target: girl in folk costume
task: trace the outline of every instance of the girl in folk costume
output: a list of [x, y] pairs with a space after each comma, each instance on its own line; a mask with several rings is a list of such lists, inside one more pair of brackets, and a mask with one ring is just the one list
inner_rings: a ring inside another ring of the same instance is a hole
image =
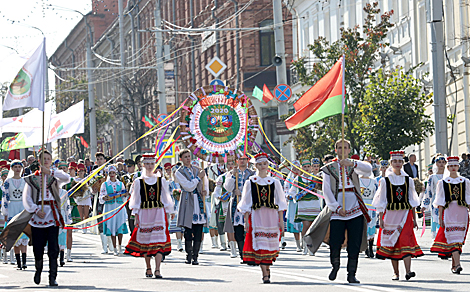
[[246, 238], [243, 250], [243, 262], [249, 265], [260, 265], [263, 277], [263, 283], [270, 283], [270, 271], [269, 267], [276, 259], [279, 253], [279, 246], [280, 236], [284, 228], [283, 213], [287, 208], [287, 204], [284, 192], [282, 186], [278, 180], [268, 176], [268, 157], [264, 152], [255, 156], [255, 165], [258, 171], [257, 174], [249, 178], [244, 184], [242, 196], [237, 208], [245, 217]]
[[[295, 223], [302, 223], [302, 239], [315, 219], [321, 211], [321, 202], [318, 197], [296, 186], [298, 186], [313, 191], [317, 185], [315, 177], [304, 174], [297, 176], [290, 190], [290, 194], [297, 203], [297, 211], [295, 217]], [[307, 159], [302, 161], [302, 168], [304, 172], [311, 173], [318, 175], [320, 163], [319, 159], [315, 159], [313, 167], [310, 160]], [[308, 254], [312, 256], [315, 254], [308, 250], [307, 246], [304, 241], [303, 244], [304, 248], [303, 255]]]
[[[64, 220], [64, 224], [69, 225], [73, 223], [72, 216], [72, 206], [70, 206], [69, 196], [68, 192], [63, 189], [59, 189], [61, 202], [60, 211]], [[59, 263], [62, 268], [65, 264], [64, 258], [64, 252], [67, 245], [67, 239], [68, 229], [60, 228], [59, 231], [59, 236], [58, 241], [60, 252], [59, 259]], [[67, 253], [68, 251], [67, 257], [68, 257], [67, 261], [70, 262], [73, 260], [69, 260], [70, 254], [68, 248]]]
[[[70, 182], [62, 187], [67, 191], [71, 190], [76, 177], [77, 165], [74, 161], [69, 163], [68, 172], [70, 176]], [[80, 214], [77, 207], [77, 204], [72, 196], [68, 196], [70, 203], [72, 223], [76, 223], [80, 222]], [[73, 244], [72, 230], [67, 228], [67, 237], [66, 241], [67, 249], [67, 262], [72, 262], [71, 256], [72, 242]], [[67, 164], [64, 162], [59, 162], [59, 169], [62, 169], [65, 173], [67, 170]]]
[[[181, 188], [179, 184], [174, 180], [174, 174], [172, 169], [172, 165], [169, 163], [164, 164], [165, 172], [165, 178], [169, 184], [169, 189], [170, 195], [174, 205], [174, 214], [177, 214], [179, 209], [179, 203], [181, 195]], [[170, 223], [169, 230], [170, 234], [175, 232], [177, 240], [177, 249], [180, 253], [183, 251], [182, 240], [182, 235], [183, 229], [177, 225], [177, 216], [175, 215]]]
[[468, 202], [470, 202], [470, 180], [458, 175], [459, 165], [459, 157], [447, 157], [447, 168], [450, 173], [450, 175], [439, 181], [437, 185], [437, 190], [433, 206], [434, 208], [438, 209], [439, 215], [439, 229], [433, 245], [430, 252], [436, 252], [443, 259], [452, 258], [452, 273], [459, 274], [463, 270], [460, 264], [460, 256], [467, 232], [469, 219], [468, 210]]
[[430, 175], [428, 181], [425, 193], [424, 198], [421, 205], [422, 209], [422, 213], [429, 209], [431, 212], [431, 233], [433, 240], [436, 236], [437, 232], [439, 228], [439, 208], [434, 207], [434, 202], [436, 198], [437, 189], [438, 181], [442, 180], [444, 175], [445, 168], [447, 163], [444, 156], [438, 156], [435, 160], [435, 165], [433, 168], [433, 173], [435, 174]]
[[417, 227], [415, 207], [419, 205], [419, 200], [415, 188], [413, 180], [402, 170], [403, 164], [403, 157], [404, 151], [391, 151], [391, 164], [392, 168], [387, 170], [386, 176], [379, 181], [379, 186], [372, 203], [379, 213], [379, 222], [380, 228], [377, 243], [377, 249], [376, 256], [380, 259], [391, 259], [394, 272], [393, 280], [399, 280], [399, 270], [398, 261], [403, 259], [406, 270], [406, 280], [416, 276], [415, 272], [411, 272], [411, 258], [424, 255], [416, 241], [413, 228]]
[[[231, 197], [231, 193], [227, 191], [224, 187], [225, 182], [227, 179], [227, 175], [234, 169], [235, 165], [235, 161], [227, 161], [226, 168], [224, 167], [227, 171], [227, 172], [221, 174], [216, 178], [215, 185], [214, 193], [213, 194], [215, 202], [217, 214], [217, 224], [218, 232], [220, 236], [221, 247], [220, 251], [227, 251], [227, 244], [226, 235], [224, 230], [225, 226], [225, 222], [229, 206], [229, 202]], [[236, 257], [235, 247], [231, 249], [232, 257]]]
[[[101, 185], [100, 195], [99, 199], [101, 204], [104, 204], [103, 213], [106, 213], [122, 206], [127, 199], [126, 189], [123, 183], [117, 179], [117, 167], [111, 164], [107, 169], [108, 175], [107, 181]], [[127, 220], [127, 214], [125, 210], [120, 209], [105, 215], [103, 218], [104, 220], [109, 219], [103, 223], [103, 229], [105, 236], [111, 236], [115, 257], [123, 253], [121, 247], [123, 234], [127, 234], [128, 230], [126, 222]], [[118, 248], [116, 248], [116, 235], [118, 238]]]
[[135, 180], [130, 190], [131, 198], [129, 203], [136, 220], [136, 225], [126, 249], [125, 253], [137, 257], [145, 257], [146, 267], [146, 277], [150, 278], [153, 276], [151, 266], [151, 257], [155, 256], [156, 267], [155, 274], [155, 278], [162, 278], [160, 271], [160, 266], [162, 257], [171, 253], [171, 241], [169, 233], [169, 214], [173, 220], [175, 212], [174, 205], [171, 197], [167, 180], [162, 177], [160, 173], [154, 174], [155, 162], [156, 154], [144, 154], [142, 161], [144, 165], [143, 175]]
[[287, 232], [293, 233], [297, 247], [296, 251], [301, 252], [300, 234], [302, 230], [302, 222], [295, 222], [295, 217], [297, 209], [297, 202], [295, 201], [293, 196], [291, 196], [289, 192], [292, 186], [294, 181], [300, 173], [300, 169], [297, 169], [301, 167], [299, 160], [296, 160], [291, 163], [297, 167], [292, 166], [291, 171], [288, 176], [284, 184], [284, 190], [288, 204], [287, 212], [286, 216], [287, 226]]
[[376, 210], [369, 210], [374, 208], [371, 205], [378, 186], [377, 180], [374, 178], [369, 178], [374, 174], [372, 173], [360, 177], [360, 182], [361, 194], [364, 202], [368, 208], [368, 213], [371, 220], [367, 225], [367, 231], [368, 249], [366, 249], [365, 253], [368, 258], [373, 258], [374, 256], [373, 247], [374, 239], [376, 231], [376, 223], [377, 219]]
[[[13, 217], [24, 210], [22, 199], [23, 195], [23, 190], [25, 186], [25, 180], [20, 176], [23, 170], [23, 166], [20, 160], [13, 160], [10, 166], [13, 173], [13, 176], [6, 179], [3, 185], [3, 198], [1, 206], [1, 212], [5, 219], [5, 227]], [[26, 269], [26, 254], [29, 238], [23, 233], [22, 236], [17, 241], [14, 247], [14, 251], [18, 270]], [[19, 256], [21, 251], [21, 257]]]
[[[91, 204], [91, 192], [88, 186], [88, 184], [86, 184], [81, 188], [86, 188], [87, 190], [82, 194], [84, 195], [75, 199], [80, 217], [80, 221], [86, 220], [88, 218], [90, 210]], [[78, 175], [75, 179], [75, 181], [80, 185], [85, 178], [86, 174], [86, 167], [83, 163], [79, 163], [77, 166], [78, 171]], [[83, 233], [87, 233], [87, 228], [83, 229]]]
[[376, 177], [377, 188], [379, 182], [382, 177], [385, 177], [386, 172], [390, 165], [388, 160], [381, 160], [380, 163], [380, 175]]

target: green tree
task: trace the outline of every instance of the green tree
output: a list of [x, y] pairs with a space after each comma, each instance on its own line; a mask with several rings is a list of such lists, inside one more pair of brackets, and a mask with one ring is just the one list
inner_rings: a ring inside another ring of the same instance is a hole
[[381, 68], [376, 75], [372, 76], [362, 103], [359, 106], [362, 117], [358, 130], [366, 139], [365, 150], [370, 153], [374, 153], [383, 158], [388, 157], [389, 152], [393, 150], [402, 149], [408, 146], [421, 143], [428, 135], [433, 134], [434, 124], [429, 115], [425, 115], [425, 107], [431, 104], [432, 100], [432, 95], [426, 95], [419, 81], [412, 76], [409, 72], [403, 72], [402, 68], [398, 68], [388, 73], [384, 73]]
[[[313, 55], [315, 61], [312, 65], [302, 58], [292, 63], [299, 77], [300, 82], [304, 85], [312, 86], [334, 66], [343, 54], [345, 58], [345, 79], [346, 97], [348, 105], [348, 113], [345, 117], [345, 137], [351, 141], [351, 146], [354, 152], [359, 153], [361, 148], [366, 143], [359, 129], [361, 120], [359, 106], [363, 101], [368, 83], [379, 57], [379, 51], [390, 45], [384, 41], [388, 32], [393, 25], [389, 20], [394, 11], [386, 12], [378, 17], [380, 13], [377, 2], [370, 4], [366, 4], [363, 10], [366, 15], [362, 31], [358, 25], [353, 28], [340, 28], [341, 37], [337, 41], [330, 43], [323, 37], [318, 38], [308, 47]], [[304, 149], [307, 144], [311, 152], [320, 157], [327, 154], [333, 154], [334, 142], [341, 136], [341, 116], [337, 115], [312, 124], [309, 131], [301, 129], [296, 131], [296, 137], [292, 138], [296, 150]], [[310, 157], [310, 153], [299, 152], [299, 158]]]

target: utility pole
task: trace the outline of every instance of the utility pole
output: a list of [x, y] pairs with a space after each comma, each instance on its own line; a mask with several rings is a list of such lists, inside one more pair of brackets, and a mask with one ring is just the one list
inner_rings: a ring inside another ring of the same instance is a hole
[[[157, 76], [158, 82], [157, 80], [159, 111], [160, 114], [167, 114], [166, 98], [165, 87], [165, 76], [163, 54], [163, 37], [162, 32], [157, 31], [155, 32], [156, 42], [156, 56]], [[161, 20], [160, 1], [157, 1], [155, 9], [155, 27], [161, 27]]]
[[[124, 67], [126, 66], [125, 50], [124, 33], [124, 16], [123, 11], [124, 9], [123, 4], [123, 0], [118, 0], [119, 18], [119, 23], [120, 45], [120, 54], [121, 66]], [[123, 149], [131, 143], [129, 138], [130, 134], [129, 125], [125, 120], [125, 115], [124, 111], [126, 98], [125, 97], [126, 94], [124, 88], [122, 83], [120, 88], [121, 98], [121, 104], [122, 108], [121, 109], [122, 124], [123, 133], [122, 131], [123, 143]], [[128, 148], [124, 153], [124, 158], [130, 158], [130, 152]], [[124, 69], [121, 72], [121, 80], [124, 84]]]
[[[286, 69], [285, 50], [284, 35], [282, 21], [282, 0], [273, 0], [273, 7], [274, 29], [275, 49], [276, 55], [282, 59], [282, 63], [276, 67], [276, 74], [277, 84], [287, 84], [287, 74]], [[289, 160], [292, 160], [292, 150], [293, 148], [288, 145], [283, 144], [289, 139], [289, 135], [280, 135], [280, 147], [282, 155]], [[284, 115], [288, 114], [288, 105], [284, 102], [280, 102], [278, 105], [278, 114], [279, 118]]]
[[88, 92], [89, 107], [90, 111], [89, 114], [90, 136], [90, 159], [94, 159], [97, 149], [96, 123], [96, 117], [95, 100], [93, 84], [93, 72], [92, 67], [93, 67], [91, 47], [93, 42], [91, 28], [88, 22], [88, 16], [84, 16], [88, 34], [87, 35], [86, 45], [87, 49], [86, 54], [86, 58], [88, 70], [87, 69]]
[[433, 90], [434, 96], [434, 115], [436, 131], [435, 132], [435, 137], [436, 153], [448, 154], [447, 114], [446, 103], [446, 87], [444, 49], [444, 37], [442, 17], [442, 0], [430, 0], [425, 3], [429, 5], [426, 7], [427, 15], [427, 22], [429, 23], [431, 31], [431, 46], [432, 57], [431, 61], [432, 67]]

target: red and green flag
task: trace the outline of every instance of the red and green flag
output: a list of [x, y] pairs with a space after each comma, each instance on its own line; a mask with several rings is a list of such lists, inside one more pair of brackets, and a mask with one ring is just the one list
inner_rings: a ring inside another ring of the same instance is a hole
[[262, 102], [266, 104], [267, 103], [274, 98], [273, 94], [271, 92], [265, 84], [264, 83], [263, 89], [262, 91], [259, 87], [255, 86], [253, 90], [252, 96], [256, 98]]
[[156, 125], [152, 120], [153, 119], [151, 119], [145, 115], [146, 116], [142, 117], [142, 122], [144, 122], [145, 126], [149, 128], [151, 128]]
[[344, 97], [344, 56], [336, 62], [336, 63], [326, 75], [325, 75], [302, 96], [294, 103], [295, 113], [284, 122], [289, 130], [293, 130], [301, 128], [328, 117], [338, 114], [344, 113], [345, 108]]

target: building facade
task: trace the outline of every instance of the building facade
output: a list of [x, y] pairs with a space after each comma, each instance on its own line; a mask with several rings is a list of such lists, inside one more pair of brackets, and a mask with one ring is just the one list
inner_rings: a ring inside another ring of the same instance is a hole
[[[443, 0], [444, 15], [446, 59], [446, 82], [447, 116], [456, 115], [453, 124], [448, 123], [448, 141], [449, 149], [447, 154], [454, 155], [470, 151], [470, 123], [469, 68], [470, 64], [469, 53], [470, 44], [469, 21], [470, 2], [466, 0], [459, 1], [451, 0]], [[423, 79], [426, 93], [432, 92], [431, 39], [431, 31], [427, 19], [426, 0], [387, 0], [377, 1], [382, 12], [394, 10], [391, 20], [395, 25], [388, 34], [389, 49], [381, 54], [388, 68], [400, 66], [406, 70], [416, 66], [415, 77]], [[306, 57], [309, 62], [315, 62], [307, 46], [321, 35], [331, 42], [338, 40], [341, 27], [352, 27], [363, 24], [364, 19], [363, 6], [372, 1], [349, 0], [312, 1], [304, 0], [287, 0], [287, 4], [292, 10], [297, 20], [293, 25], [294, 59]], [[434, 134], [426, 138], [425, 142], [420, 145], [411, 146], [406, 149], [407, 154], [414, 153], [418, 155], [418, 161], [422, 176], [436, 151]], [[294, 75], [292, 81], [293, 92], [297, 94], [306, 90], [300, 84]], [[431, 104], [425, 111], [434, 121], [433, 107]], [[429, 73], [428, 77], [424, 76]]]

